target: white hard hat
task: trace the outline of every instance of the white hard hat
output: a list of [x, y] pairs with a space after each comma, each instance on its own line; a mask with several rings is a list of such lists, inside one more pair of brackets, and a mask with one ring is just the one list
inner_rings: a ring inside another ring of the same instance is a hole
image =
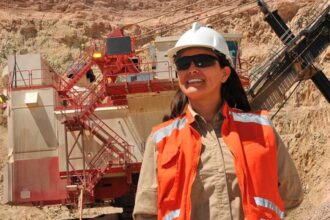
[[191, 47], [203, 47], [212, 49], [221, 53], [225, 55], [228, 60], [232, 63], [232, 61], [228, 46], [223, 36], [219, 33], [213, 29], [205, 26], [203, 26], [199, 23], [196, 22], [192, 24], [192, 28], [183, 34], [177, 42], [174, 47], [168, 50], [167, 53], [170, 62], [174, 63], [174, 59], [177, 52], [183, 49]]

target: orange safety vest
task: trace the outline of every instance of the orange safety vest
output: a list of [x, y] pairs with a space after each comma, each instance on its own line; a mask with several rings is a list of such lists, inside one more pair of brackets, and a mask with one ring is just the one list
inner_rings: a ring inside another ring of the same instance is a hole
[[[221, 130], [221, 135], [224, 141], [234, 156], [235, 169], [240, 189], [245, 219], [250, 220], [275, 219], [276, 220], [284, 218], [284, 206], [278, 190], [277, 164], [276, 153], [276, 139], [272, 125], [266, 116], [267, 112], [263, 111], [256, 113], [247, 113], [231, 108], [225, 103], [223, 110], [223, 114], [225, 118]], [[158, 198], [157, 197], [158, 213], [158, 220], [190, 219], [191, 209], [191, 203], [190, 196], [196, 173], [202, 147], [200, 134], [190, 125], [194, 119], [187, 107], [186, 112], [179, 117], [163, 123], [153, 128], [152, 136], [157, 146], [158, 153], [157, 158]]]

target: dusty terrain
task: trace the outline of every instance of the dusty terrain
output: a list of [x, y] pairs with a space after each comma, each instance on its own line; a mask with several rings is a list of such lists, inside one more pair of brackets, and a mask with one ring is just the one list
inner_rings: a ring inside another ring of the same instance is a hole
[[[0, 75], [5, 66], [7, 57], [15, 51], [21, 54], [32, 52], [41, 52], [46, 60], [53, 66], [56, 71], [61, 72], [93, 41], [101, 38], [114, 28], [130, 24], [136, 24], [127, 29], [128, 33], [136, 35], [140, 49], [146, 47], [146, 43], [154, 38], [156, 34], [179, 34], [186, 30], [193, 20], [199, 20], [206, 23], [212, 23], [217, 30], [225, 32], [236, 32], [244, 34], [241, 44], [242, 56], [250, 65], [250, 69], [254, 69], [259, 65], [269, 56], [270, 52], [280, 48], [281, 43], [263, 20], [262, 15], [254, 3], [253, 7], [245, 4], [251, 1], [235, 1], [235, 4], [245, 6], [240, 10], [225, 12], [232, 7], [227, 1], [216, 0], [200, 1], [185, 0], [181, 1], [165, 0], [68, 0], [64, 1], [56, 0], [5, 0], [0, 2]], [[315, 88], [316, 87], [309, 81], [301, 84], [285, 106], [273, 120], [298, 168], [304, 188], [305, 198], [302, 204], [296, 209], [288, 213], [287, 220], [306, 219], [325, 220], [330, 218], [330, 106]], [[329, 5], [328, 0], [304, 0], [300, 1], [282, 0], [280, 1], [267, 1], [273, 9], [278, 8], [280, 13], [293, 31], [296, 34], [311, 21], [314, 14]], [[71, 213], [61, 205], [41, 207], [15, 206], [0, 204], [0, 219], [66, 219], [76, 217], [75, 213]], [[4, 120], [0, 119], [0, 170], [4, 167], [7, 157], [7, 131]], [[319, 58], [315, 65], [319, 66], [330, 78], [330, 48], [328, 47]], [[87, 216], [95, 216], [102, 213], [115, 212], [121, 211], [113, 208], [84, 210]], [[0, 200], [3, 195], [3, 175], [0, 171]], [[1, 80], [0, 89], [6, 87], [6, 80]]]

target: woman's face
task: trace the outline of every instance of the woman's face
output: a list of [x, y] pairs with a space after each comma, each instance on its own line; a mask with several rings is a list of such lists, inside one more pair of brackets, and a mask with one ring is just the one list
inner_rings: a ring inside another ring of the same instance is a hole
[[[197, 63], [197, 67], [195, 62], [190, 62], [190, 66], [188, 66], [189, 59], [186, 59], [186, 61], [180, 63], [185, 63], [185, 67], [180, 69], [177, 64], [177, 71], [179, 80], [179, 84], [180, 88], [184, 94], [188, 97], [190, 101], [201, 99], [205, 100], [203, 101], [211, 100], [219, 102], [221, 98], [220, 92], [221, 84], [227, 80], [229, 76], [230, 72], [230, 68], [228, 67], [221, 68], [217, 60], [212, 61], [212, 57], [210, 57], [211, 61], [205, 61], [203, 66], [203, 59], [208, 59], [203, 56], [199, 56], [194, 60], [202, 59], [201, 63]], [[180, 59], [191, 56], [200, 55], [205, 55], [212, 56], [216, 59], [216, 55], [211, 51], [207, 49], [199, 48], [190, 48], [182, 52], [176, 62], [179, 62]]]

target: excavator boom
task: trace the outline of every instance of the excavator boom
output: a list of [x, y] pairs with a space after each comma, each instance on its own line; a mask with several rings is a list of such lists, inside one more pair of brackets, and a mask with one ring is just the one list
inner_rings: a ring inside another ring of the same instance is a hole
[[296, 36], [293, 35], [291, 31], [277, 13], [278, 11], [270, 12], [263, 1], [258, 1], [261, 10], [265, 15], [265, 19], [280, 38], [285, 45], [285, 47], [263, 66], [253, 73], [252, 76], [257, 76], [257, 79], [248, 92], [250, 102], [253, 109], [265, 109], [270, 110], [279, 102], [285, 98], [285, 93], [298, 81], [311, 79], [327, 100], [330, 103], [330, 83], [328, 79], [321, 70], [317, 69], [313, 64], [313, 61], [326, 49], [330, 42], [330, 5], [324, 10], [318, 18]]

